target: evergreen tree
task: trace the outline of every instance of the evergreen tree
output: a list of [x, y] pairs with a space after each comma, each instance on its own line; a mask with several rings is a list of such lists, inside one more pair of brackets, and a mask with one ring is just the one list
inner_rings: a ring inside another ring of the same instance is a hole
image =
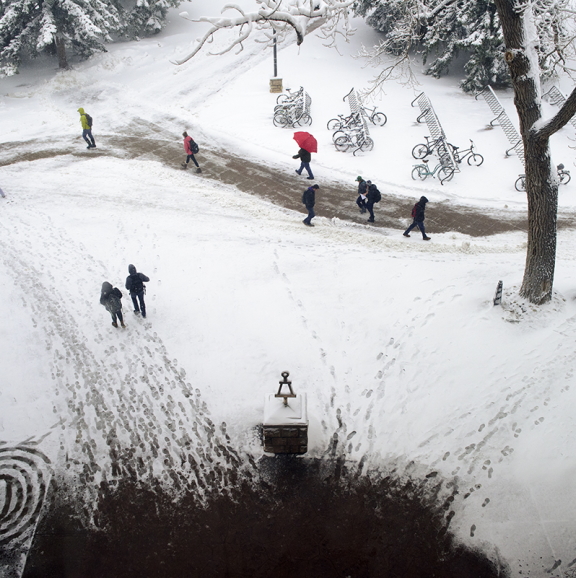
[[0, 75], [11, 75], [16, 73], [23, 57], [33, 57], [44, 51], [58, 54], [60, 68], [67, 68], [66, 49], [71, 48], [74, 53], [85, 58], [99, 51], [105, 51], [104, 42], [111, 40], [110, 33], [118, 29], [120, 22], [118, 10], [112, 5], [103, 0], [7, 0], [1, 4], [0, 21]]
[[136, 0], [135, 4], [126, 9], [125, 20], [122, 34], [130, 38], [136, 39], [142, 36], [149, 36], [158, 33], [162, 28], [165, 22], [168, 11], [171, 7], [176, 7], [180, 4], [182, 0]]
[[[460, 86], [466, 91], [476, 91], [490, 84], [496, 86], [509, 86], [509, 71], [502, 59], [504, 46], [500, 24], [494, 0], [357, 0], [356, 13], [367, 17], [367, 23], [383, 33], [383, 40], [371, 55], [388, 53], [394, 55], [415, 51], [421, 55], [423, 62], [429, 64], [426, 73], [438, 77], [447, 73], [454, 58], [460, 54], [466, 55], [465, 76]], [[571, 43], [562, 20], [563, 12], [569, 0], [534, 0], [533, 5], [539, 38], [537, 50], [540, 60], [540, 69], [544, 76], [554, 74], [557, 67], [563, 65], [561, 53]]]

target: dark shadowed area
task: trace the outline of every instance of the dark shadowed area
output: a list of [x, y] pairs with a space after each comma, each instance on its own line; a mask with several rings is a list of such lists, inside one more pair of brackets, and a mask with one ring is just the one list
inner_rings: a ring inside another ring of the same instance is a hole
[[498, 567], [479, 552], [471, 551], [456, 543], [448, 527], [452, 516], [451, 505], [458, 491], [455, 482], [443, 482], [433, 471], [421, 480], [393, 475], [365, 474], [337, 459], [284, 458], [263, 458], [259, 464], [260, 479], [243, 481], [227, 491], [214, 488], [203, 503], [197, 494], [188, 493], [175, 499], [158, 487], [148, 487], [125, 480], [113, 485], [102, 484], [99, 503], [93, 525], [83, 521], [82, 505], [66, 497], [71, 495], [54, 486], [51, 507], [39, 526], [24, 574], [25, 578], [65, 577], [70, 578], [159, 578], [163, 577], [340, 578], [350, 577], [417, 578], [488, 578], [508, 575], [506, 569]]

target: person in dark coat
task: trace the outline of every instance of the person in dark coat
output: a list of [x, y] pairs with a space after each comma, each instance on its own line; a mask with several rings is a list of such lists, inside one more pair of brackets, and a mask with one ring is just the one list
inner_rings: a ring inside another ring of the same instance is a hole
[[117, 319], [120, 321], [122, 329], [126, 327], [123, 320], [121, 299], [122, 295], [121, 291], [117, 288], [113, 288], [109, 282], [104, 282], [102, 285], [100, 302], [112, 316], [112, 325], [117, 328], [118, 326]]
[[370, 180], [366, 181], [367, 186], [366, 201], [366, 208], [368, 211], [370, 216], [367, 222], [374, 222], [375, 218], [373, 208], [375, 203], [379, 201], [378, 197], [377, 188]]
[[129, 291], [134, 307], [134, 313], [137, 314], [141, 312], [142, 317], [146, 318], [146, 310], [144, 298], [145, 290], [144, 282], [149, 282], [150, 280], [146, 275], [138, 272], [133, 264], [130, 264], [128, 268], [130, 274], [126, 279], [125, 287]]
[[424, 240], [431, 240], [426, 234], [424, 224], [426, 203], [428, 203], [428, 199], [423, 195], [418, 202], [414, 206], [412, 212], [413, 222], [406, 230], [403, 234], [406, 237], [410, 237], [409, 232], [417, 226], [420, 230], [422, 234]]
[[308, 211], [308, 216], [302, 221], [305, 225], [313, 227], [314, 225], [310, 222], [315, 215], [314, 211], [315, 199], [315, 192], [319, 189], [319, 185], [315, 184], [304, 191], [302, 198], [302, 201]]
[[309, 176], [306, 178], [309, 180], [313, 180], [314, 178], [312, 171], [310, 167], [311, 157], [311, 153], [303, 148], [300, 148], [297, 154], [292, 157], [295, 159], [301, 158], [301, 164], [300, 168], [295, 171], [298, 175], [301, 175], [303, 169], [305, 169]]
[[357, 204], [362, 214], [366, 212], [366, 204], [367, 182], [361, 177], [363, 176], [358, 176], [356, 180], [358, 183], [358, 196], [356, 200], [356, 204]]
[[184, 149], [187, 155], [186, 161], [181, 165], [183, 169], [187, 169], [189, 161], [192, 160], [197, 168], [196, 171], [197, 173], [201, 173], [202, 171], [195, 157], [192, 147], [193, 140], [186, 131], [181, 134], [184, 138], [183, 145], [184, 145]]

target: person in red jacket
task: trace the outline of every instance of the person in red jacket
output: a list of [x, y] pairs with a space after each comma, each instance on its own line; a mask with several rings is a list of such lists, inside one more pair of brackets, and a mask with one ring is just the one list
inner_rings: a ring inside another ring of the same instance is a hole
[[190, 137], [186, 131], [181, 134], [184, 138], [184, 149], [187, 155], [186, 162], [181, 164], [183, 169], [187, 169], [189, 161], [192, 159], [197, 168], [196, 172], [201, 174], [202, 171], [194, 155], [193, 146], [194, 140]]

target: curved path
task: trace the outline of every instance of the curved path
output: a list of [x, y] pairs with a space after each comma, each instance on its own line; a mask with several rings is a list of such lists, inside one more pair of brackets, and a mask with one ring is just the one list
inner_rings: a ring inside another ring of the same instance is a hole
[[[74, 139], [64, 138], [60, 140], [6, 143], [0, 155], [0, 167], [22, 161], [33, 161], [38, 159], [70, 154], [80, 157], [99, 155], [111, 155], [117, 157], [155, 160], [179, 169], [184, 156], [179, 143], [174, 141], [172, 133], [141, 120], [131, 137], [121, 134], [98, 135], [98, 148], [89, 152]], [[282, 207], [304, 213], [300, 193], [311, 183], [283, 167], [268, 166], [236, 156], [228, 151], [204, 145], [198, 156], [203, 172], [198, 176], [193, 169], [188, 170], [192, 179], [199, 177], [235, 186], [242, 191], [258, 196]], [[370, 225], [366, 223], [367, 215], [360, 214], [355, 203], [356, 196], [356, 184], [324, 179], [319, 182], [321, 188], [317, 196], [316, 212], [319, 216], [366, 224], [366, 226], [399, 229], [404, 228], [418, 193], [412, 198], [401, 197], [382, 190], [383, 199], [375, 208], [376, 222]], [[446, 201], [434, 204], [428, 214], [429, 229], [431, 233], [457, 232], [475, 237], [486, 236], [519, 230], [526, 231], [527, 219], [525, 214], [514, 211], [479, 209]], [[558, 228], [573, 228], [574, 217], [571, 211], [558, 212]], [[135, 151], [135, 139], [140, 149]]]

